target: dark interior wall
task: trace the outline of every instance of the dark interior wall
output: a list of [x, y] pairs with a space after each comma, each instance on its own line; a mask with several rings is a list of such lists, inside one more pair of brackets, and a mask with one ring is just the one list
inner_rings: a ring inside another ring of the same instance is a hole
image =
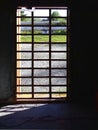
[[87, 1], [84, 0], [80, 1], [75, 1], [72, 3], [71, 14], [72, 12], [71, 21], [71, 25], [72, 27], [71, 32], [72, 30], [71, 37], [71, 59], [71, 64], [70, 62], [71, 70], [71, 84], [72, 100], [75, 102], [83, 103], [87, 104], [90, 103], [91, 104], [95, 103], [95, 92], [98, 86], [97, 79], [97, 54], [98, 56], [97, 51], [97, 28], [98, 18], [97, 13], [98, 15], [97, 5], [96, 7], [97, 3], [94, 1]]
[[[74, 1], [69, 1], [68, 6], [69, 4], [70, 10], [70, 15], [71, 17], [70, 22], [71, 27], [70, 32], [71, 32], [70, 39], [71, 43], [70, 44], [70, 87], [71, 93], [70, 97], [72, 102], [84, 103], [94, 103], [95, 99], [95, 91], [97, 87], [97, 62], [96, 64], [97, 58], [97, 41], [96, 43], [97, 35], [97, 31], [96, 27], [98, 22], [98, 18], [97, 16], [98, 12], [97, 8], [96, 3], [92, 2], [85, 2], [85, 0], [80, 1], [76, 0]], [[7, 99], [11, 98], [9, 97], [14, 97], [15, 88], [14, 81], [15, 72], [14, 68], [15, 62], [15, 34], [15, 8], [16, 4], [19, 5], [34, 5], [32, 6], [41, 5], [43, 4], [45, 6], [51, 6], [51, 2], [53, 6], [59, 5], [57, 6], [62, 6], [66, 5], [66, 1], [62, 0], [62, 2], [59, 0], [50, 0], [46, 2], [46, 0], [41, 0], [45, 2], [38, 1], [40, 0], [28, 0], [28, 2], [24, 0], [20, 0], [16, 2], [12, 2], [11, 0], [8, 3], [6, 0], [2, 0], [3, 2], [0, 1], [1, 2], [0, 7], [0, 37], [0, 89], [0, 100]], [[25, 1], [25, 4], [22, 3]]]
[[15, 52], [14, 50], [15, 38], [14, 34], [15, 30], [12, 26], [14, 22], [13, 17], [15, 10], [14, 12], [15, 8], [16, 7], [14, 7], [10, 4], [10, 0], [9, 3], [5, 1], [0, 1], [0, 100], [2, 100], [6, 101], [12, 97], [13, 97], [14, 93], [14, 75], [12, 74], [13, 72], [13, 67], [15, 63], [13, 59], [14, 59], [13, 57], [13, 53]]
[[4, 11], [0, 9], [0, 98], [6, 98], [6, 94], [7, 95], [9, 96], [10, 92], [10, 86], [9, 88], [10, 84], [10, 81], [9, 83], [10, 79], [10, 70], [11, 72], [10, 67], [10, 47], [8, 43], [9, 43], [9, 33], [7, 33], [8, 31], [6, 30], [10, 30], [7, 28], [9, 28], [8, 24], [9, 22], [6, 24], [5, 20], [6, 21], [9, 21], [9, 19], [8, 15], [10, 15], [6, 13], [5, 14], [6, 10]]

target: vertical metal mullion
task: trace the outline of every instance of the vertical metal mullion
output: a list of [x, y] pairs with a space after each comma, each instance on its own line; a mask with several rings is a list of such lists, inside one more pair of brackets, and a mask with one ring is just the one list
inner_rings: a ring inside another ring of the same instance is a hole
[[34, 18], [33, 12], [32, 10], [31, 14], [32, 24], [32, 98], [34, 98], [34, 77], [33, 79], [34, 75], [34, 68], [33, 70], [34, 66], [34, 25], [33, 27], [34, 23], [34, 19], [33, 16]]
[[16, 80], [17, 80], [16, 76], [17, 72], [17, 63], [16, 58], [17, 60], [16, 56], [17, 58], [17, 21], [16, 23], [17, 19], [17, 8], [16, 10], [16, 14], [15, 17], [16, 15], [15, 20], [15, 37], [16, 35], [15, 40], [16, 40], [15, 43], [15, 98], [17, 101], [17, 94], [16, 96], [17, 91], [17, 87], [16, 82], [17, 84]]
[[49, 97], [51, 100], [51, 8], [49, 8]]
[[69, 8], [67, 8], [67, 43], [66, 41], [67, 45], [67, 99], [69, 96]]

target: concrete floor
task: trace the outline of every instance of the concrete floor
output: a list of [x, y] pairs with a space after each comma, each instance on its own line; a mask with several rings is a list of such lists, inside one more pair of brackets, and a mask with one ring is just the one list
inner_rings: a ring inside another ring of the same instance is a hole
[[37, 130], [35, 129], [41, 130], [45, 129], [46, 130], [53, 130], [53, 129], [57, 130], [61, 129], [59, 130], [98, 130], [98, 116], [96, 116], [96, 112], [92, 109], [89, 107], [83, 107], [79, 105], [66, 104], [62, 103], [63, 104], [24, 104], [10, 105], [4, 106], [0, 108], [0, 129], [30, 129]]

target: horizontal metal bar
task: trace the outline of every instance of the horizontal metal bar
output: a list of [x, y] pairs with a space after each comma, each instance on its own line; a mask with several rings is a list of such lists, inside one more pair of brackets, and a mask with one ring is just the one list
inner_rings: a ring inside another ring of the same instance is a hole
[[[58, 68], [57, 67], [55, 68], [51, 67], [51, 69], [58, 69], [62, 70], [60, 69], [67, 69], [67, 66], [66, 68], [62, 68], [58, 67]], [[49, 67], [47, 68], [40, 68], [42, 67], [38, 68], [34, 67], [31, 69], [49, 69]]]
[[32, 16], [16, 16], [16, 20], [18, 18], [31, 18], [32, 20]]
[[27, 67], [29, 68], [23, 67], [25, 68], [22, 67], [18, 68], [20, 67], [16, 67], [16, 69], [32, 69], [32, 67]]
[[[16, 61], [32, 61], [32, 59], [16, 59]], [[21, 66], [20, 65], [20, 67], [21, 67]]]
[[[49, 59], [33, 59], [33, 61], [49, 61]], [[51, 61], [67, 61], [67, 59], [51, 59]]]
[[[49, 69], [49, 67], [45, 68], [38, 67], [40, 68], [35, 67], [31, 68], [31, 67], [28, 68], [24, 67], [26, 68], [21, 67], [21, 68], [16, 67], [16, 69]], [[53, 69], [61, 69], [59, 70], [63, 69], [67, 69], [67, 66], [66, 68], [62, 68], [58, 67], [59, 68], [55, 67], [57, 68], [50, 68]]]
[[15, 42], [18, 44], [32, 44], [34, 43], [30, 42], [25, 41], [27, 42], [23, 42], [19, 41], [21, 42]]
[[[64, 85], [61, 84], [59, 85], [51, 85], [51, 87], [67, 87], [67, 84], [62, 84]], [[41, 85], [40, 84], [38, 85], [33, 85], [33, 87], [50, 87], [50, 85], [43, 85], [45, 84]], [[24, 87], [25, 86], [32, 87], [32, 85], [16, 85], [16, 87]]]
[[62, 50], [58, 51], [60, 50], [57, 51], [53, 50], [55, 51], [51, 51], [49, 52], [56, 53], [65, 53], [69, 51], [65, 50], [67, 51], [60, 51]]
[[[49, 78], [49, 76], [32, 76], [34, 77], [30, 76], [16, 76], [16, 78]], [[51, 78], [67, 78], [67, 76], [51, 76]]]
[[16, 35], [20, 35], [23, 36], [27, 35], [28, 36], [32, 36], [32, 34], [24, 33], [16, 33]]
[[32, 87], [32, 83], [31, 85], [17, 85], [16, 83], [16, 87], [22, 87], [27, 86], [28, 87]]
[[65, 53], [69, 51], [60, 51], [62, 50], [58, 51], [60, 50], [56, 51], [42, 51], [38, 50], [40, 51], [15, 51], [21, 53], [23, 52], [26, 53], [24, 52], [29, 53], [31, 52], [32, 54], [32, 52], [37, 53], [50, 53], [48, 52], [55, 53]]
[[[20, 23], [22, 24], [17, 24], [16, 27], [32, 27], [32, 25], [33, 24], [24, 24]], [[57, 25], [51, 24], [51, 27], [69, 27], [71, 26], [64, 25], [60, 25], [60, 23]], [[44, 25], [40, 24], [36, 25], [37, 24], [33, 25], [33, 27], [49, 27], [49, 25]]]
[[[60, 16], [56, 17], [52, 16], [54, 17], [50, 16], [34, 16], [33, 18], [68, 18], [68, 16]], [[16, 16], [16, 18], [31, 18], [32, 19], [32, 16]]]
[[22, 78], [20, 79], [25, 78], [32, 78], [32, 76], [16, 76], [16, 80], [18, 78]]
[[55, 44], [59, 44], [57, 45], [62, 44], [67, 44], [66, 40], [65, 42], [50, 42], [52, 43], [48, 42], [32, 42], [35, 44], [43, 44], [41, 43], [46, 44], [52, 44], [50, 45]]
[[[31, 87], [32, 89], [32, 86], [28, 85], [16, 85], [17, 89], [18, 88], [22, 87], [20, 88], [28, 87], [26, 88]], [[39, 85], [41, 86], [38, 85], [34, 86], [36, 85], [33, 86], [34, 88], [39, 87], [41, 88], [45, 87], [49, 88], [50, 86], [48, 85]], [[54, 88], [61, 87], [67, 88], [67, 85], [61, 85], [63, 86], [59, 85], [61, 86], [57, 85], [59, 86], [53, 86], [53, 85], [50, 87]]]
[[33, 36], [37, 35], [38, 37], [38, 35], [41, 36], [45, 36], [45, 35], [49, 36], [49, 35], [53, 36], [58, 35], [56, 36], [60, 35], [58, 36], [65, 36], [63, 35], [67, 36], [68, 35], [67, 31], [65, 34], [55, 34], [51, 33], [43, 34], [36, 34], [36, 32]]
[[46, 86], [52, 87], [57, 86], [67, 86], [67, 84], [60, 84], [58, 85], [59, 84], [54, 84], [52, 85], [51, 83], [51, 86], [46, 84], [46, 85], [43, 84], [43, 85], [38, 84], [33, 86]]
[[[33, 59], [33, 61], [49, 61], [49, 59]], [[51, 59], [51, 61], [67, 61], [67, 59]], [[32, 59], [15, 59], [18, 61], [32, 61]]]
[[[50, 96], [50, 93], [48, 92], [42, 92], [38, 91], [40, 92], [34, 92], [34, 94], [49, 94]], [[16, 94], [32, 94], [32, 92], [16, 92]], [[51, 94], [68, 94], [65, 92], [51, 92]]]
[[56, 17], [52, 16], [54, 17], [50, 16], [34, 16], [34, 18], [68, 18], [68, 16], [58, 16]]
[[[67, 61], [67, 59], [51, 59], [51, 61]], [[49, 59], [32, 59], [35, 61], [49, 61]]]
[[31, 52], [32, 53], [34, 51], [28, 51], [30, 50], [24, 51], [20, 50], [16, 50], [16, 52], [25, 53], [30, 53]]
[[24, 24], [20, 23], [22, 24], [17, 24], [16, 27], [32, 27], [32, 26], [31, 22], [30, 24]]
[[[67, 31], [65, 34], [54, 34], [50, 33], [46, 34], [34, 34], [33, 36], [37, 35], [42, 36], [49, 36], [49, 35], [53, 36], [57, 35], [58, 36], [65, 36], [63, 35], [67, 36], [68, 35]], [[27, 35], [28, 36], [32, 36], [32, 34], [24, 33], [16, 33], [16, 35], [20, 35], [23, 36]]]
[[[34, 43], [30, 42], [17, 42], [17, 44], [50, 44], [49, 42], [32, 42]], [[67, 42], [51, 42], [51, 45], [54, 44], [67, 44]]]
[[48, 52], [55, 53], [67, 53], [69, 51], [34, 51], [34, 53], [50, 53]]
[[[43, 85], [38, 84], [34, 84], [33, 87], [55, 87], [53, 86], [57, 87], [56, 86], [62, 87], [65, 86], [66, 88], [67, 84], [61, 84], [57, 85], [59, 84], [54, 84], [50, 86], [49, 84], [41, 84]], [[20, 85], [22, 84], [18, 85], [17, 83], [16, 88], [18, 86], [22, 87], [20, 86], [25, 86], [27, 85]], [[32, 84], [29, 84], [26, 86], [32, 86]]]
[[[54, 27], [66, 27], [67, 28], [69, 26], [65, 25], [60, 25], [60, 23], [57, 24], [59, 25], [55, 25], [51, 23], [51, 28]], [[34, 27], [49, 27], [49, 25], [45, 25], [37, 24], [39, 25], [35, 24]], [[55, 24], [56, 24], [56, 23], [55, 22]]]
[[33, 42], [33, 44], [52, 44], [50, 45], [55, 44], [66, 44], [68, 42], [64, 41], [66, 42], [61, 42], [57, 41], [59, 42], [50, 42], [52, 43], [46, 42]]

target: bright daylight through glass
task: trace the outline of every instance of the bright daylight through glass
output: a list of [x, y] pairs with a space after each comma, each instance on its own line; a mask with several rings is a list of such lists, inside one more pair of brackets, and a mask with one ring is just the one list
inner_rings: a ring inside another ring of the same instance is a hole
[[50, 99], [66, 99], [68, 95], [68, 11], [67, 7], [61, 7], [55, 8], [51, 7], [43, 8], [38, 8], [38, 7], [30, 9], [26, 9], [25, 7], [21, 7], [23, 8], [18, 8], [16, 14], [16, 67], [16, 99], [19, 100], [34, 100], [39, 99], [43, 100]]

